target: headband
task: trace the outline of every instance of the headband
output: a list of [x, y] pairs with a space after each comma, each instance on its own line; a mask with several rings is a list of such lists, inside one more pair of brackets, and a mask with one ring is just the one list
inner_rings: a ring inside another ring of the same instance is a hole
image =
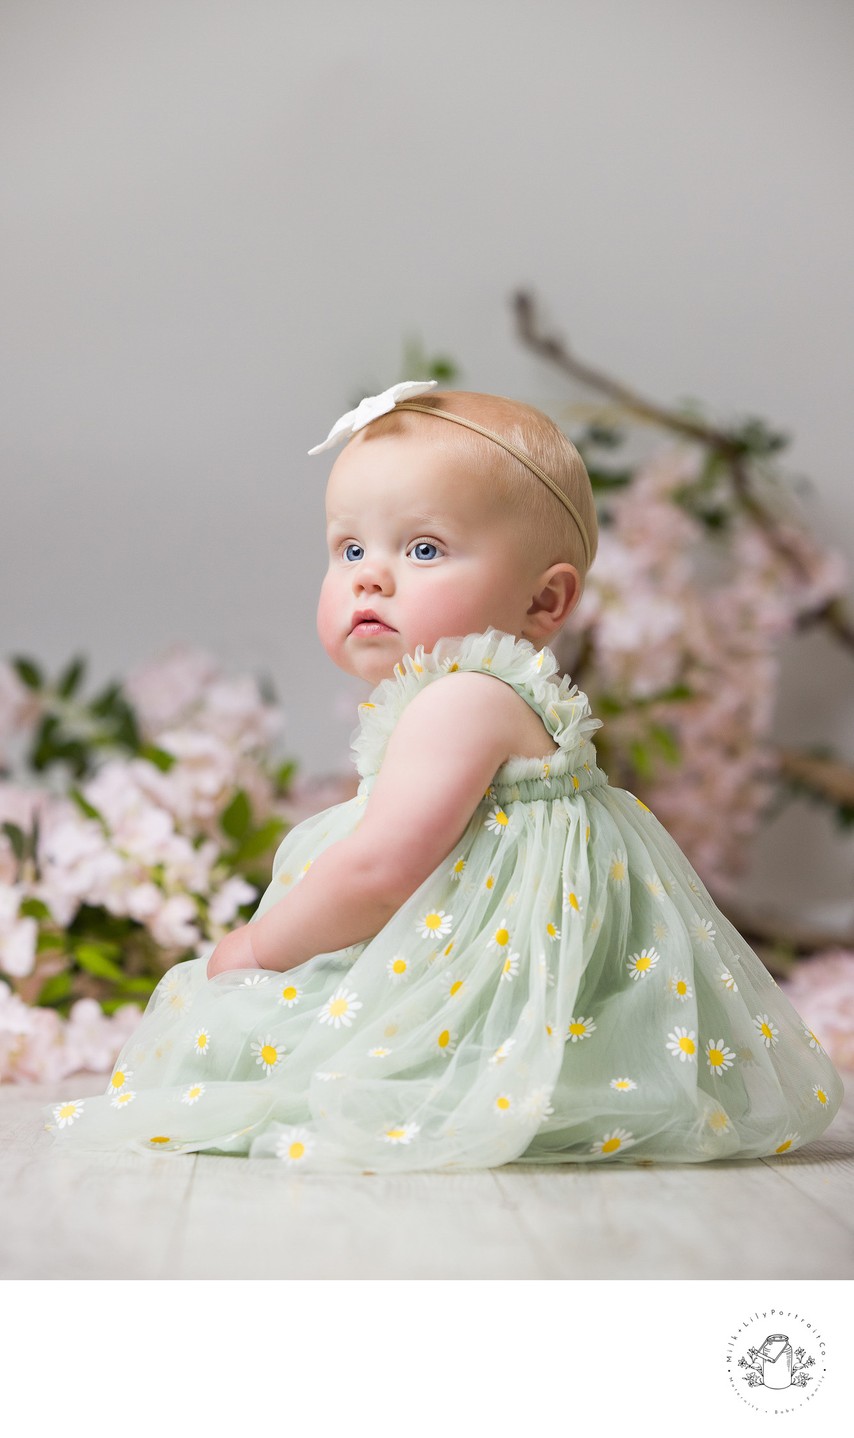
[[308, 451], [311, 455], [330, 447], [376, 418], [395, 409], [408, 409], [434, 415], [469, 428], [498, 444], [515, 456], [543, 481], [570, 513], [582, 538], [588, 567], [591, 562], [591, 544], [579, 511], [553, 480], [523, 451], [502, 436], [466, 418], [441, 409], [415, 402], [404, 396], [423, 393], [434, 388], [438, 381], [422, 382], [403, 382], [376, 396], [370, 396], [363, 399], [357, 409], [347, 413], [338, 420], [323, 443]]

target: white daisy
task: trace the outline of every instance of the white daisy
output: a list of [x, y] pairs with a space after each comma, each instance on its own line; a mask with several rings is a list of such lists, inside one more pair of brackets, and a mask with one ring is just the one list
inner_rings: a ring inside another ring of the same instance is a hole
[[256, 986], [268, 982], [270, 975], [268, 974], [254, 974], [243, 979], [243, 986]]
[[198, 1054], [203, 1056], [209, 1052], [211, 1039], [209, 1031], [204, 1028], [199, 1028], [193, 1038], [193, 1046]]
[[451, 971], [446, 971], [442, 978], [443, 989], [447, 998], [453, 999], [459, 1003], [465, 990], [465, 980], [459, 977], [458, 973]]
[[647, 975], [658, 962], [660, 956], [654, 947], [644, 947], [640, 953], [631, 955], [627, 961], [627, 967], [633, 980], [637, 981]]
[[497, 1113], [501, 1114], [505, 1114], [511, 1111], [513, 1101], [511, 1096], [505, 1092], [497, 1096], [494, 1103], [494, 1108]]
[[284, 1046], [275, 1044], [269, 1033], [264, 1040], [253, 1041], [250, 1045], [250, 1049], [256, 1056], [256, 1063], [262, 1066], [269, 1076], [286, 1055], [286, 1050]]
[[551, 920], [546, 925], [546, 933], [548, 938], [552, 941], [561, 938], [561, 932]]
[[617, 1128], [605, 1134], [602, 1139], [593, 1143], [591, 1147], [591, 1152], [596, 1152], [603, 1156], [609, 1156], [615, 1153], [620, 1149], [630, 1146], [636, 1142], [632, 1134], [621, 1128]]
[[492, 1055], [488, 1061], [492, 1065], [498, 1065], [504, 1062], [508, 1056], [510, 1051], [515, 1044], [516, 1040], [511, 1037], [504, 1041]]
[[637, 1085], [635, 1081], [627, 1077], [621, 1078], [613, 1078], [610, 1082], [609, 1086], [618, 1091], [628, 1091], [636, 1089]]
[[362, 1007], [362, 1003], [354, 992], [349, 991], [346, 987], [340, 986], [323, 1006], [318, 1015], [318, 1021], [322, 1023], [330, 1023], [335, 1029], [352, 1024], [354, 1012]]
[[300, 1127], [293, 1126], [283, 1129], [277, 1139], [275, 1149], [277, 1156], [289, 1165], [296, 1165], [302, 1163], [315, 1146], [315, 1141], [307, 1129]]
[[779, 1039], [779, 1032], [767, 1014], [758, 1014], [753, 1021], [754, 1026], [762, 1038], [766, 1048], [770, 1048], [776, 1045]]
[[719, 1133], [728, 1132], [731, 1126], [729, 1118], [726, 1112], [720, 1107], [716, 1107], [707, 1116], [706, 1123], [714, 1132]]
[[416, 920], [416, 929], [423, 938], [433, 938], [445, 935], [450, 932], [453, 920], [453, 916], [440, 909], [438, 912], [428, 912], [420, 920]]
[[703, 947], [710, 947], [717, 933], [711, 921], [706, 919], [702, 920], [695, 914], [692, 923], [689, 927], [689, 933], [693, 940]]
[[554, 1108], [551, 1102], [551, 1089], [544, 1086], [533, 1090], [522, 1099], [521, 1108], [523, 1113], [528, 1116], [542, 1121], [554, 1113]]
[[303, 991], [296, 985], [287, 980], [280, 988], [277, 1004], [291, 1008], [295, 1006], [300, 1000]]
[[731, 972], [727, 968], [723, 968], [720, 973], [719, 978], [725, 988], [732, 992], [737, 992], [738, 988], [737, 984]]
[[710, 1040], [706, 1043], [705, 1051], [707, 1062], [711, 1072], [717, 1077], [733, 1066], [735, 1062], [735, 1054], [725, 1044], [723, 1038], [716, 1041]]
[[578, 1017], [570, 1019], [566, 1035], [567, 1040], [574, 1043], [587, 1038], [597, 1027], [591, 1018]]
[[413, 1122], [393, 1125], [385, 1129], [381, 1135], [385, 1141], [394, 1144], [410, 1142], [420, 1129], [420, 1125]]
[[790, 1150], [793, 1146], [797, 1146], [800, 1141], [800, 1137], [799, 1133], [795, 1131], [791, 1131], [785, 1137], [781, 1144], [776, 1147], [774, 1151], [777, 1154], [781, 1154]]
[[450, 878], [455, 882], [459, 881], [466, 867], [466, 859], [460, 858], [455, 862], [450, 871]]
[[444, 1056], [449, 1056], [455, 1052], [458, 1040], [458, 1034], [454, 1031], [447, 1029], [443, 1029], [437, 1036], [436, 1043], [439, 1050]]
[[674, 974], [669, 977], [667, 986], [668, 990], [675, 998], [681, 1002], [685, 1002], [693, 996], [693, 990], [686, 980], [680, 975]]
[[655, 874], [649, 874], [644, 878], [644, 883], [649, 892], [653, 897], [660, 898], [664, 898], [664, 890], [659, 877]]
[[583, 912], [583, 897], [571, 890], [564, 890], [562, 902], [562, 908], [563, 912], [568, 912], [571, 910], [579, 914]]
[[484, 826], [489, 830], [497, 834], [504, 834], [507, 830], [510, 822], [506, 811], [496, 805], [491, 811], [488, 818], [484, 822]]
[[82, 1113], [85, 1101], [65, 1101], [54, 1106], [52, 1112], [60, 1128], [71, 1125]]
[[314, 1076], [321, 1081], [331, 1081], [346, 1078], [346, 1073], [339, 1071], [316, 1071]]
[[377, 1046], [367, 1051], [369, 1057], [380, 1058], [387, 1056], [391, 1053], [391, 1050], [382, 1046]]
[[608, 878], [615, 883], [623, 883], [627, 881], [628, 874], [626, 853], [623, 849], [619, 849], [611, 853], [610, 858], [608, 872]]
[[503, 963], [500, 977], [502, 982], [505, 980], [510, 981], [518, 975], [519, 971], [519, 957], [518, 953], [512, 953], [507, 956]]
[[819, 1052], [824, 1052], [823, 1046], [813, 1031], [804, 1025], [803, 1029], [804, 1035], [808, 1038], [810, 1047]]
[[409, 961], [401, 954], [397, 954], [389, 958], [386, 967], [387, 973], [392, 982], [397, 984], [407, 979], [410, 967]]
[[182, 1094], [181, 1101], [189, 1105], [196, 1103], [205, 1091], [205, 1084], [201, 1083], [193, 1083]]
[[125, 1088], [116, 1093], [111, 1100], [111, 1105], [117, 1109], [125, 1107], [129, 1103], [133, 1101], [135, 1097], [135, 1091], [131, 1090]]
[[500, 949], [505, 949], [509, 947], [511, 943], [511, 936], [510, 931], [507, 926], [506, 918], [502, 918], [498, 926], [494, 931], [488, 942], [488, 947], [497, 947]]
[[668, 1036], [667, 1049], [682, 1062], [696, 1060], [696, 1031], [677, 1026]]
[[113, 1072], [107, 1092], [114, 1093], [121, 1089], [125, 1086], [128, 1079], [133, 1076], [133, 1071], [123, 1067], [117, 1069]]
[[661, 920], [657, 919], [652, 923], [652, 934], [655, 939], [661, 942], [669, 936], [669, 928], [667, 924]]
[[824, 1088], [821, 1085], [817, 1084], [813, 1086], [812, 1092], [818, 1103], [822, 1106], [826, 1106], [829, 1102], [829, 1096]]

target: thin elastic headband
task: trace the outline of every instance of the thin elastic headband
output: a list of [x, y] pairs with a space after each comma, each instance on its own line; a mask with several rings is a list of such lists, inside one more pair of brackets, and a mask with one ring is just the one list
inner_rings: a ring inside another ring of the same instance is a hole
[[437, 416], [465, 426], [496, 442], [515, 456], [543, 481], [571, 514], [583, 540], [587, 565], [591, 565], [591, 547], [589, 538], [579, 512], [573, 503], [550, 477], [523, 451], [502, 436], [468, 419], [443, 409], [404, 399], [395, 403], [394, 410], [405, 409], [414, 410]]

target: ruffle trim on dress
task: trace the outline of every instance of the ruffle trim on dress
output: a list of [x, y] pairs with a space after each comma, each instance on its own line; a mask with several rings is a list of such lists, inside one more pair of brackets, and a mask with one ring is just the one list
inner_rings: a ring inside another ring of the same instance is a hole
[[[359, 709], [359, 724], [349, 739], [358, 772], [363, 779], [378, 772], [388, 743], [402, 710], [425, 685], [455, 670], [480, 671], [494, 674], [531, 698], [559, 751], [548, 758], [550, 773], [566, 773], [592, 752], [590, 737], [603, 723], [592, 715], [587, 696], [566, 675], [557, 679], [558, 662], [548, 646], [537, 650], [530, 641], [492, 627], [463, 636], [442, 636], [427, 654], [419, 644], [412, 655], [404, 655], [389, 678], [382, 680]], [[512, 755], [497, 772], [506, 781], [537, 777], [543, 773], [543, 759]]]

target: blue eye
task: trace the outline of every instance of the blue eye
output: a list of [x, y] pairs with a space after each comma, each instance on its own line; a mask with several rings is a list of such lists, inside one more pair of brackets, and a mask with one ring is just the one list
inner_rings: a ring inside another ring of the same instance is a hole
[[346, 559], [347, 555], [347, 551], [354, 547], [358, 549], [362, 548], [360, 545], [352, 543], [348, 543], [344, 551], [344, 555]]
[[[420, 541], [413, 548], [414, 551], [420, 551], [424, 549], [431, 549], [438, 552], [438, 547], [433, 542], [425, 541]], [[420, 558], [432, 558], [433, 556], [429, 555], [425, 556], [421, 553]]]

